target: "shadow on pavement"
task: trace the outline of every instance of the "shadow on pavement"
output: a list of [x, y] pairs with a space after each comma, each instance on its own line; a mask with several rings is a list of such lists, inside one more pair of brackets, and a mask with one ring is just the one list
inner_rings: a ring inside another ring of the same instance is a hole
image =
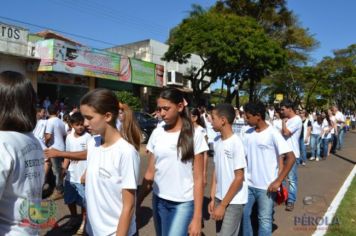
[[56, 222], [59, 226], [52, 229], [48, 231], [45, 235], [46, 236], [68, 236], [75, 235], [80, 226], [80, 224], [78, 224], [78, 226], [69, 231], [66, 231], [62, 229], [66, 226], [70, 218], [70, 215], [67, 215], [63, 217]]
[[333, 155], [350, 163], [354, 165], [356, 164], [356, 162], [346, 157], [340, 155], [336, 153], [333, 154]]
[[149, 223], [149, 221], [152, 216], [152, 209], [148, 207], [142, 206], [139, 210], [139, 215], [136, 216], [137, 226], [137, 228], [138, 230], [142, 228]]

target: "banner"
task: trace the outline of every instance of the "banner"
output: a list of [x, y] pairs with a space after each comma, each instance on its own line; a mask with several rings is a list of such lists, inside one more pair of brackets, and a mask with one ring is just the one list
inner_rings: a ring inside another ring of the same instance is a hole
[[47, 71], [62, 72], [66, 73], [99, 78], [133, 83], [147, 86], [162, 87], [163, 85], [164, 66], [131, 58], [102, 50], [95, 49], [82, 46], [77, 46], [58, 40], [50, 39], [36, 42], [36, 56], [41, 57], [40, 65], [38, 71]]

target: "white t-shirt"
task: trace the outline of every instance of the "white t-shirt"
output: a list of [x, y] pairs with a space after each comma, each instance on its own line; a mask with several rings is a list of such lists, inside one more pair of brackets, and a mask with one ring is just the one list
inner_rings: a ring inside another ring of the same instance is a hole
[[275, 180], [277, 179], [278, 175], [279, 165], [278, 160], [281, 155], [292, 151], [291, 147], [287, 143], [287, 142], [283, 137], [280, 132], [271, 126], [260, 132], [256, 132], [254, 127], [246, 131], [244, 140], [243, 140], [245, 149], [247, 164], [247, 169], [246, 180], [248, 185], [255, 188], [267, 190], [268, 186]]
[[326, 119], [324, 119], [322, 124], [321, 128], [323, 131], [322, 139], [330, 139], [331, 137], [331, 133], [332, 135], [331, 131], [333, 130], [332, 125], [331, 127]]
[[288, 144], [291, 147], [296, 158], [299, 158], [300, 156], [300, 149], [299, 142], [302, 129], [302, 124], [303, 126], [302, 120], [299, 115], [295, 115], [295, 116], [287, 120], [286, 125], [287, 129], [293, 134], [289, 137], [285, 137], [285, 140], [286, 138]]
[[[85, 132], [84, 134], [78, 137], [75, 137], [75, 133], [73, 132], [68, 135], [66, 139], [66, 151], [69, 152], [74, 152], [87, 150], [87, 145], [90, 139], [91, 139], [91, 135], [90, 134]], [[80, 183], [81, 176], [82, 176], [87, 167], [87, 161], [85, 160], [71, 160], [69, 165], [68, 170], [66, 177], [66, 180], [71, 182], [74, 183]]]
[[32, 132], [26, 133], [22, 133], [7, 131], [0, 131], [0, 219], [0, 235], [13, 235], [17, 236], [30, 235], [38, 235], [40, 230], [25, 226], [20, 226], [21, 223], [25, 223], [26, 220], [31, 222], [31, 215], [33, 218], [35, 213], [28, 210], [31, 205], [40, 203], [42, 199], [42, 188], [44, 181], [44, 158], [43, 151], [39, 142], [34, 136]]
[[199, 125], [196, 127], [195, 128], [195, 132], [203, 134], [204, 138], [207, 137], [207, 133], [205, 129]]
[[[183, 163], [181, 160], [181, 155], [177, 153], [177, 145], [180, 132], [167, 132], [161, 127], [157, 127], [151, 135], [147, 145], [147, 150], [154, 154], [155, 160], [155, 172], [153, 188], [154, 193], [161, 198], [172, 201], [179, 202], [185, 202], [193, 200], [193, 188], [194, 184], [193, 177], [193, 171], [192, 160]], [[207, 151], [208, 147], [205, 138], [201, 132], [194, 132], [194, 155]]]
[[50, 134], [52, 135], [51, 139], [49, 142], [50, 147], [61, 151], [65, 151], [64, 138], [66, 135], [65, 126], [63, 121], [56, 117], [52, 117], [47, 120], [47, 124], [46, 128], [45, 133]]
[[273, 127], [276, 128], [280, 133], [282, 130], [282, 119], [274, 119], [272, 123]]
[[320, 124], [316, 121], [315, 120], [312, 124], [312, 129], [311, 134], [318, 135], [322, 134], [321, 133], [322, 127], [321, 129], [322, 125], [323, 124]]
[[[85, 196], [87, 203], [87, 218], [88, 216], [87, 232], [91, 235], [111, 235], [116, 233], [116, 232], [123, 206], [122, 189], [137, 189], [139, 177], [139, 168], [140, 158], [138, 153], [132, 145], [122, 138], [121, 138], [114, 144], [109, 147], [101, 147], [101, 136], [96, 136], [88, 142], [87, 167], [85, 192]], [[133, 235], [136, 231], [135, 214], [131, 220], [130, 227], [128, 233], [129, 236]]]
[[201, 118], [202, 117], [203, 117], [206, 127], [207, 134], [208, 138], [208, 143], [213, 143], [215, 138], [218, 134], [219, 133], [215, 132], [210, 121], [208, 119], [205, 114], [202, 114]]
[[[216, 192], [215, 197], [221, 200], [223, 200], [231, 185], [231, 184], [235, 178], [235, 170], [242, 169], [246, 172], [246, 164], [244, 148], [243, 144], [239, 136], [235, 134], [223, 141], [219, 135], [215, 140], [214, 145], [214, 162], [215, 166], [216, 182]], [[230, 204], [246, 204], [248, 199], [248, 192], [247, 183], [243, 180], [242, 186], [231, 201]]]
[[40, 119], [38, 120], [37, 121], [36, 126], [34, 130], [33, 131], [34, 136], [38, 139], [43, 149], [45, 149], [46, 148], [45, 143], [45, 137], [44, 135], [46, 127], [47, 122], [48, 121], [44, 119]]
[[335, 117], [337, 124], [338, 127], [342, 127], [345, 125], [337, 122], [345, 122], [345, 117], [342, 112], [338, 111], [335, 113]]

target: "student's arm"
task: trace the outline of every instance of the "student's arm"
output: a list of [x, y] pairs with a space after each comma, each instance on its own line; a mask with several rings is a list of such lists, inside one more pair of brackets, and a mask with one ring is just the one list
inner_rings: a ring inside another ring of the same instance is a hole
[[137, 199], [137, 208], [139, 208], [145, 198], [152, 190], [153, 183], [155, 171], [155, 165], [154, 167], [155, 159], [153, 153], [149, 152], [148, 159], [148, 164], [147, 169], [144, 176], [142, 183], [138, 190]]
[[289, 152], [285, 154], [285, 158], [286, 158], [284, 165], [277, 178], [277, 179], [270, 184], [267, 190], [269, 192], [276, 192], [280, 186], [282, 182], [289, 172], [295, 162], [295, 157], [293, 153], [294, 152]]
[[284, 167], [284, 156], [283, 155], [279, 157], [278, 160], [279, 165], [278, 176], [280, 174]]
[[133, 189], [122, 189], [122, 192], [123, 206], [121, 214], [119, 218], [119, 223], [118, 223], [116, 235], [119, 236], [125, 236], [127, 235], [129, 230], [132, 217], [134, 213], [135, 203], [135, 192], [137, 192]]
[[194, 182], [194, 210], [193, 217], [188, 229], [188, 234], [196, 236], [200, 235], [201, 231], [202, 210], [203, 200], [204, 189], [203, 178], [204, 158], [202, 153], [199, 153], [194, 156], [193, 174]]
[[66, 158], [65, 157], [62, 165], [62, 167], [65, 171], [66, 170], [68, 169], [70, 162], [70, 160]]
[[284, 137], [288, 137], [292, 136], [292, 132], [288, 129], [286, 123], [288, 119], [284, 118], [286, 119], [282, 119], [282, 134]]
[[[307, 128], [306, 139], [305, 137], [304, 143], [308, 143], [309, 137], [310, 139], [312, 127], [310, 123], [310, 127], [308, 124]], [[310, 122], [309, 120], [308, 122]]]
[[74, 152], [70, 152], [60, 151], [56, 149], [52, 148], [48, 149], [45, 149], [44, 152], [46, 158], [50, 158], [63, 157], [67, 158], [71, 160], [86, 160], [87, 158], [87, 150]]
[[242, 186], [242, 185], [244, 178], [244, 170], [242, 169], [238, 169], [234, 171], [235, 176], [233, 181], [230, 186], [226, 194], [219, 205], [215, 208], [213, 215], [213, 219], [218, 221], [223, 219], [225, 212], [226, 207], [230, 204], [231, 201], [234, 197], [238, 191]]
[[48, 148], [49, 141], [51, 140], [52, 136], [53, 135], [49, 133], [45, 133], [44, 137], [45, 135], [45, 144]]
[[208, 206], [208, 211], [210, 215], [212, 215], [214, 211], [215, 205], [215, 198], [216, 188], [216, 184], [215, 167], [213, 170], [211, 181], [211, 185], [210, 198], [210, 202]]
[[207, 180], [207, 176], [208, 160], [208, 155], [206, 150], [203, 154], [204, 161], [203, 174], [204, 179], [203, 180], [204, 187], [206, 186], [208, 181]]

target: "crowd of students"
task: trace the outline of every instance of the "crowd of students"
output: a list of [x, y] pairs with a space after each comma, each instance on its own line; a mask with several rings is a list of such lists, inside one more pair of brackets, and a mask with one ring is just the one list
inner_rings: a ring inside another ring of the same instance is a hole
[[[2, 72], [0, 76], [0, 94], [2, 98], [0, 102], [0, 210], [0, 235], [38, 235], [38, 229], [18, 224], [24, 217], [18, 214], [22, 201], [37, 203], [41, 201], [43, 191], [49, 188], [51, 170], [55, 176], [55, 192], [50, 196], [53, 200], [64, 195], [64, 201], [68, 206], [72, 217], [63, 230], [72, 230], [74, 226], [81, 224], [77, 234], [102, 235], [133, 235], [137, 234], [136, 217], [140, 217], [140, 206], [147, 195], [153, 191], [152, 204], [155, 235], [200, 235], [202, 226], [203, 198], [205, 188], [210, 188], [210, 200], [207, 211], [216, 222], [216, 235], [252, 235], [251, 214], [253, 206], [257, 205], [258, 235], [271, 235], [274, 208], [277, 192], [281, 190], [281, 186], [287, 186], [289, 193], [286, 203], [286, 211], [292, 211], [297, 198], [298, 182], [297, 165], [306, 163], [306, 147], [310, 142], [312, 155], [309, 160], [320, 160], [322, 155], [325, 159], [333, 150], [330, 144], [335, 138], [338, 148], [342, 148], [344, 117], [334, 106], [331, 111], [310, 116], [304, 111], [297, 113], [292, 103], [288, 101], [281, 102], [280, 110], [267, 109], [262, 102], [246, 103], [242, 112], [228, 104], [218, 104], [208, 112], [203, 108], [189, 108], [182, 92], [173, 88], [163, 89], [157, 100], [157, 111], [162, 121], [153, 132], [146, 146], [148, 165], [139, 188], [140, 158], [139, 154], [141, 134], [130, 107], [119, 102], [114, 93], [106, 89], [96, 89], [87, 93], [80, 101], [80, 112], [75, 110], [68, 116], [67, 125], [59, 118], [55, 107], [38, 108], [36, 114], [36, 95], [28, 79], [15, 72]], [[208, 155], [213, 156], [214, 166], [211, 180], [207, 178]], [[76, 209], [77, 204], [83, 209], [79, 218]], [[50, 115], [44, 120], [45, 112]]]

